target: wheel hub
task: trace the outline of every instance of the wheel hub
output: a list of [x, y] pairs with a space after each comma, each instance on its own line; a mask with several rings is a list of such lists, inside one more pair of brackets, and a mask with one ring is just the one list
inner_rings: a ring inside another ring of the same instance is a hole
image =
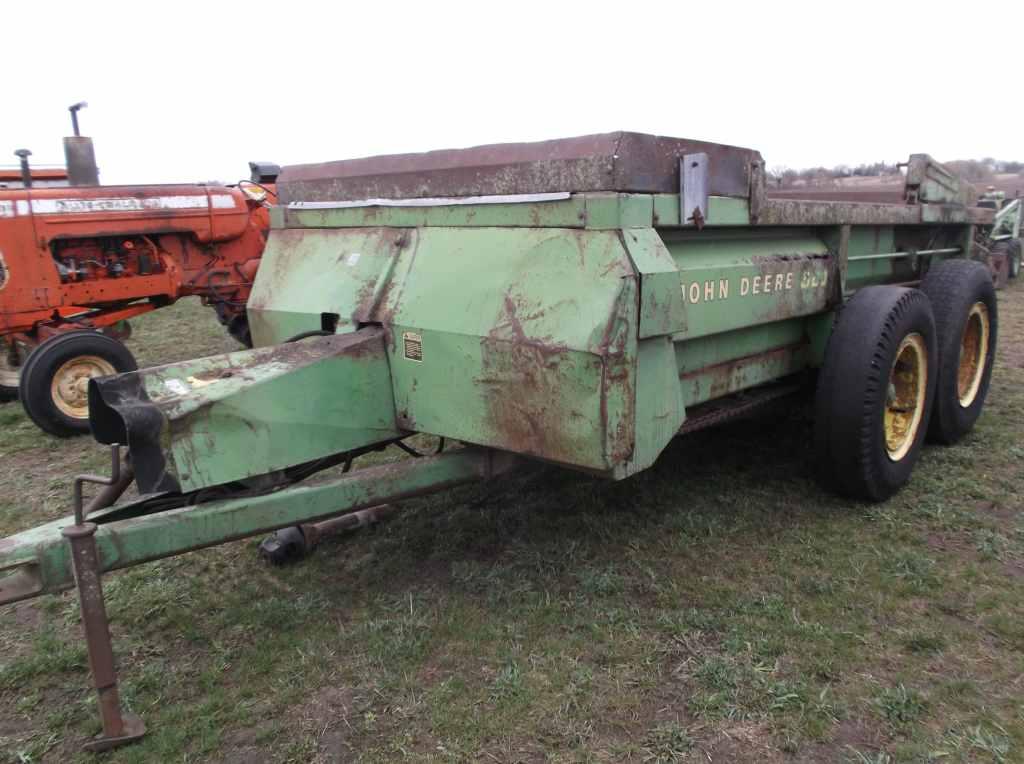
[[923, 336], [917, 333], [912, 333], [903, 339], [897, 351], [889, 378], [884, 416], [884, 430], [887, 454], [891, 460], [898, 461], [906, 456], [916, 439], [923, 415], [927, 386], [927, 349]]
[[65, 362], [54, 375], [51, 387], [51, 395], [54, 403], [61, 412], [74, 419], [88, 419], [88, 383], [91, 378], [115, 374], [116, 370], [111, 362], [97, 356], [81, 356]]
[[967, 319], [961, 341], [957, 379], [958, 385], [958, 396], [961, 407], [969, 407], [977, 398], [987, 360], [990, 328], [990, 319], [987, 307], [983, 302], [977, 302], [972, 306]]

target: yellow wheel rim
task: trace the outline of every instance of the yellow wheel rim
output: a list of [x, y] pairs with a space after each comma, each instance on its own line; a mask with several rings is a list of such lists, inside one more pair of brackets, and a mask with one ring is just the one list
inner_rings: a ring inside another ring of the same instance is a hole
[[988, 356], [990, 325], [990, 316], [986, 305], [980, 301], [972, 306], [968, 316], [961, 342], [958, 370], [958, 396], [961, 407], [967, 408], [976, 400], [981, 384]]
[[59, 367], [51, 382], [51, 397], [57, 409], [67, 416], [76, 419], [88, 419], [88, 399], [87, 394], [89, 378], [116, 374], [116, 368], [108, 361], [97, 356], [81, 356], [69, 360]]
[[890, 460], [898, 461], [905, 457], [914, 443], [923, 417], [927, 387], [927, 349], [923, 336], [913, 332], [902, 340], [898, 349], [889, 377], [884, 418], [886, 448]]

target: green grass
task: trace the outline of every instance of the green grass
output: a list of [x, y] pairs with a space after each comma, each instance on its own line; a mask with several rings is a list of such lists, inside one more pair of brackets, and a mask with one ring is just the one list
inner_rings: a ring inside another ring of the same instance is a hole
[[[909, 487], [885, 504], [873, 506], [837, 499], [815, 485], [808, 413], [799, 407], [678, 439], [651, 470], [617, 484], [538, 465], [497, 481], [413, 501], [388, 525], [325, 545], [299, 566], [273, 570], [259, 562], [252, 539], [106, 576], [106, 591], [126, 704], [144, 717], [151, 732], [141, 744], [116, 751], [106, 761], [619, 761], [1008, 762], [1024, 760], [1024, 537], [1019, 490], [1024, 474], [1024, 285], [1001, 292], [1001, 350], [986, 413], [962, 445], [928, 448]], [[0, 761], [90, 760], [76, 744], [98, 729], [73, 593], [0, 609]], [[0, 534], [67, 514], [72, 474], [105, 467], [106, 453], [90, 441], [49, 439], [28, 425], [15, 403], [0, 408]], [[186, 302], [139, 320], [132, 344], [144, 365], [232, 349], [207, 310]]]

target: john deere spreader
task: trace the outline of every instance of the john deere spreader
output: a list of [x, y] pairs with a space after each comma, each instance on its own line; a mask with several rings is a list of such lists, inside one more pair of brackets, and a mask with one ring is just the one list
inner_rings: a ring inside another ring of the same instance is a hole
[[[925, 440], [953, 443], [972, 427], [986, 398], [996, 338], [996, 302], [987, 268], [971, 259], [973, 244], [993, 222], [993, 211], [974, 207], [971, 190], [923, 154], [910, 157], [903, 196], [886, 203], [775, 199], [766, 193], [762, 157], [752, 150], [680, 139], [618, 133], [563, 140], [287, 167], [278, 181], [282, 198], [247, 310], [256, 349], [92, 380], [89, 392], [92, 430], [101, 443], [126, 445], [130, 458], [87, 508], [78, 481], [74, 516], [0, 541], [0, 603], [78, 586], [105, 731], [92, 747], [108, 747], [142, 734], [141, 722], [121, 715], [100, 582], [101, 573], [239, 538], [327, 518], [472, 481], [495, 479], [522, 460], [539, 460], [619, 481], [650, 466], [673, 437], [737, 416], [792, 392], [816, 395], [816, 435], [821, 477], [831, 488], [853, 497], [883, 501], [907, 481]], [[305, 478], [416, 434], [429, 433], [457, 445], [444, 452], [344, 473], [306, 485]], [[142, 498], [112, 506], [133, 478]]]

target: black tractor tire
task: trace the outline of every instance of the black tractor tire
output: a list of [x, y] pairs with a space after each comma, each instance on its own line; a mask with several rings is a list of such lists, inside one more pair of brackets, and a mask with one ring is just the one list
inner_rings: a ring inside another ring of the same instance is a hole
[[[818, 475], [827, 488], [849, 497], [876, 502], [889, 498], [908, 481], [924, 443], [936, 383], [937, 353], [935, 324], [928, 298], [920, 290], [889, 286], [872, 286], [857, 291], [839, 313], [827, 346], [823, 366], [819, 374], [815, 405], [815, 443], [819, 464]], [[906, 423], [904, 427], [886, 426], [890, 421]]]
[[19, 396], [26, 413], [39, 428], [52, 435], [66, 437], [87, 433], [90, 429], [88, 414], [85, 380], [92, 377], [137, 370], [137, 364], [132, 354], [121, 342], [97, 331], [84, 330], [58, 334], [36, 347], [22, 365], [19, 383]]
[[1009, 240], [995, 242], [989, 250], [989, 273], [995, 288], [1002, 289], [1012, 277], [1013, 263], [1012, 253]]
[[1020, 239], [1013, 239], [1009, 241], [1009, 265], [1008, 274], [1010, 279], [1015, 279], [1020, 275], [1022, 256], [1022, 243]]
[[246, 314], [242, 313], [229, 320], [227, 324], [227, 330], [230, 336], [246, 348], [250, 350], [253, 346], [251, 332]]
[[929, 270], [920, 286], [931, 302], [936, 324], [939, 366], [935, 399], [928, 435], [931, 441], [949, 445], [956, 443], [971, 430], [981, 413], [990, 384], [998, 330], [998, 312], [996, 295], [987, 267], [975, 261], [957, 259], [941, 262]]

